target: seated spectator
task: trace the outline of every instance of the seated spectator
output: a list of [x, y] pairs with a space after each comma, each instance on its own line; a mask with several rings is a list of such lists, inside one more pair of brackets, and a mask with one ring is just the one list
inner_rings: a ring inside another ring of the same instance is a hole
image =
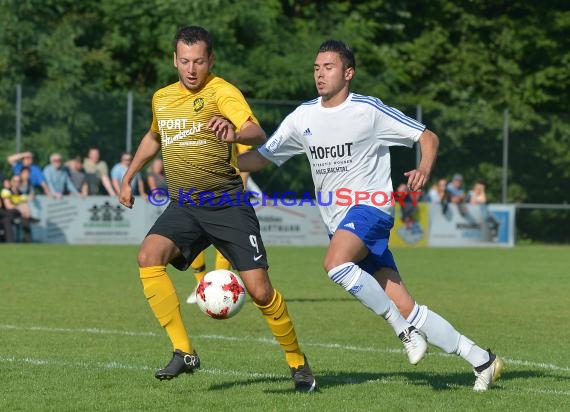
[[[13, 226], [12, 222], [16, 216], [14, 215], [13, 211], [9, 211], [5, 208], [3, 200], [0, 195], [0, 242], [4, 242], [9, 243], [13, 242]], [[3, 188], [3, 190], [7, 188]]]
[[155, 188], [167, 189], [166, 177], [164, 171], [163, 160], [159, 158], [155, 158], [151, 164], [148, 169], [147, 176], [147, 185], [150, 190], [157, 189]]
[[100, 159], [100, 152], [98, 148], [93, 147], [88, 150], [88, 155], [83, 161], [83, 169], [87, 177], [88, 189], [89, 195], [97, 195], [101, 194], [100, 189], [101, 183], [109, 196], [116, 196], [119, 192], [115, 193], [109, 176], [109, 172], [107, 164], [105, 161]]
[[33, 154], [30, 152], [21, 152], [8, 156], [8, 161], [12, 167], [12, 171], [14, 175], [19, 175], [23, 167], [28, 167], [30, 172], [30, 176], [29, 180], [34, 188], [41, 188], [46, 195], [51, 196], [51, 193], [42, 170], [38, 165], [34, 164]]
[[32, 200], [35, 194], [34, 188], [30, 181], [30, 171], [29, 167], [23, 167], [20, 172], [20, 178], [21, 182], [19, 187], [19, 191], [23, 194], [27, 195], [29, 200]]
[[58, 153], [54, 153], [50, 155], [50, 164], [45, 167], [43, 172], [50, 191], [55, 198], [60, 199], [63, 195], [70, 194], [79, 194], [78, 191], [73, 184], [67, 171], [63, 168], [61, 155]]
[[[14, 175], [10, 180], [10, 188], [5, 188], [1, 190], [0, 197], [2, 198], [5, 211], [9, 214], [9, 217], [12, 222], [20, 218], [24, 234], [24, 242], [28, 243], [32, 242], [30, 222], [32, 220], [31, 213], [28, 203], [28, 196], [19, 192], [19, 188], [21, 181], [20, 176]], [[8, 233], [11, 237], [11, 232]]]
[[467, 194], [466, 202], [470, 204], [487, 204], [486, 192], [485, 187], [486, 189], [485, 183], [479, 179], [474, 185], [472, 190]]
[[401, 237], [408, 243], [413, 244], [421, 240], [424, 236], [424, 231], [418, 219], [418, 214], [419, 210], [417, 204], [417, 198], [411, 195], [410, 195], [408, 187], [406, 183], [401, 183], [398, 187], [394, 195], [401, 199], [399, 214], [399, 217], [404, 226], [399, 228], [397, 233]]
[[414, 223], [416, 219], [415, 219], [418, 209], [414, 199], [410, 194], [406, 183], [401, 183], [398, 187], [396, 191], [399, 195], [402, 200], [401, 209], [401, 220], [405, 223], [406, 227], [410, 228]]
[[447, 179], [439, 179], [430, 189], [428, 193], [428, 199], [429, 203], [436, 204], [442, 204], [448, 202], [448, 195], [446, 187], [447, 187]]
[[[111, 179], [114, 191], [117, 193], [120, 193], [120, 188], [122, 180], [126, 172], [132, 161], [132, 157], [130, 153], [125, 152], [121, 156], [120, 162], [114, 165], [111, 171]], [[133, 195], [145, 196], [144, 183], [139, 173], [137, 173], [132, 180], [131, 184]]]
[[465, 200], [465, 192], [463, 184], [463, 177], [459, 174], [454, 174], [452, 181], [448, 183], [447, 187], [447, 191], [449, 194], [449, 198], [450, 202], [456, 204], [462, 204]]
[[70, 177], [72, 183], [82, 197], [87, 196], [89, 188], [88, 189], [87, 177], [83, 169], [83, 164], [80, 156], [76, 156], [66, 162], [65, 166]]

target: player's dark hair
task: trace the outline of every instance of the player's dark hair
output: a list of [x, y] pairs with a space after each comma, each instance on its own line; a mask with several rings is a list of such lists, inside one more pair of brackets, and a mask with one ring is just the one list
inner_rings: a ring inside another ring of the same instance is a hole
[[179, 40], [188, 45], [193, 45], [200, 41], [204, 41], [207, 47], [207, 51], [208, 55], [211, 55], [213, 50], [213, 42], [212, 38], [207, 30], [201, 27], [197, 26], [186, 26], [179, 29], [176, 34], [173, 40], [173, 48], [175, 53]]
[[318, 50], [317, 54], [325, 52], [333, 52], [338, 53], [344, 66], [344, 69], [351, 68], [355, 69], [355, 61], [354, 52], [343, 42], [338, 40], [334, 40], [330, 39], [323, 42], [320, 46]]

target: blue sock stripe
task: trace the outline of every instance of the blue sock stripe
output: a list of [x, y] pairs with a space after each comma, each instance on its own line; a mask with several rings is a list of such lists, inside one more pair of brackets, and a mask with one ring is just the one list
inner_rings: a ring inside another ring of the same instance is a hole
[[330, 278], [336, 283], [340, 283], [347, 277], [354, 267], [354, 265], [351, 265], [344, 267], [337, 272], [331, 275]]
[[421, 306], [416, 304], [415, 306], [415, 310], [416, 311], [412, 312], [411, 320], [409, 316], [408, 319], [410, 319], [408, 322], [412, 325], [414, 325], [414, 321], [415, 321], [420, 312]]

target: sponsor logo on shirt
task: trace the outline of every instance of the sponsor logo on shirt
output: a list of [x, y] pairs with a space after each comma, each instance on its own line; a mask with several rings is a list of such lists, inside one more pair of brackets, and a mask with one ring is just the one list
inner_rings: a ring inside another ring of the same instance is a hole
[[[163, 148], [186, 137], [194, 135], [198, 133], [202, 130], [203, 124], [200, 122], [196, 123], [193, 121], [191, 127], [186, 119], [168, 119], [159, 121], [159, 129], [161, 136], [161, 141]], [[176, 129], [178, 132], [173, 135], [169, 135], [171, 129]], [[199, 145], [206, 142], [202, 140], [194, 145]], [[179, 144], [184, 146], [184, 141]]]
[[270, 139], [267, 143], [265, 147], [269, 152], [273, 153], [278, 149], [281, 144], [282, 140], [282, 138], [281, 136], [277, 136]]
[[324, 159], [351, 156], [351, 151], [353, 143], [345, 143], [341, 144], [332, 146], [309, 146], [309, 150], [312, 159]]

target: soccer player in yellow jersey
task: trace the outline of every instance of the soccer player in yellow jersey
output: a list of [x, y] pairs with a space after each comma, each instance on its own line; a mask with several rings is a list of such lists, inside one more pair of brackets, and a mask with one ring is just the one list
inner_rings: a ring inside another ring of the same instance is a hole
[[138, 256], [139, 272], [146, 298], [157, 319], [164, 328], [172, 343], [173, 355], [169, 363], [154, 374], [157, 379], [171, 379], [183, 373], [193, 373], [200, 365], [200, 360], [190, 340], [181, 316], [179, 299], [165, 268], [169, 263], [179, 270], [186, 270], [199, 253], [212, 244], [225, 255], [240, 274], [255, 305], [259, 309], [284, 352], [297, 391], [311, 392], [316, 389], [316, 383], [306, 358], [299, 345], [294, 327], [282, 295], [272, 285], [267, 273], [268, 264], [257, 217], [250, 203], [243, 201], [243, 184], [236, 165], [236, 152], [232, 146], [237, 142], [248, 145], [265, 143], [266, 136], [240, 91], [228, 82], [210, 72], [215, 59], [210, 35], [203, 27], [191, 26], [179, 29], [174, 38], [174, 64], [180, 80], [155, 92], [152, 101], [153, 123], [142, 139], [121, 184], [120, 203], [132, 209], [134, 201], [130, 184], [137, 172], [161, 149], [171, 202], [142, 241]]

